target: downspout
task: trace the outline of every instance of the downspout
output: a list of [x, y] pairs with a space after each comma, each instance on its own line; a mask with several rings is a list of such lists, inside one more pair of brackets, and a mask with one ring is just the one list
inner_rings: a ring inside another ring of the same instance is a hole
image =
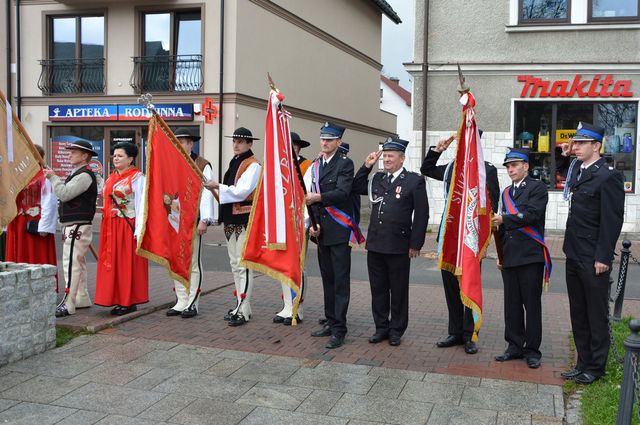
[[429, 0], [425, 0], [424, 5], [423, 32], [423, 56], [422, 79], [423, 83], [422, 110], [422, 143], [421, 147], [422, 153], [422, 158], [426, 157], [427, 141], [427, 109], [428, 87], [427, 75], [428, 73], [428, 29], [429, 7]]
[[20, 0], [16, 0], [16, 67], [16, 112], [19, 120], [21, 118], [21, 35], [20, 12]]
[[11, 14], [11, 8], [10, 1], [6, 0], [6, 59], [7, 57], [6, 72], [7, 83], [6, 90], [6, 96], [7, 102], [11, 103], [12, 91], [12, 77], [11, 69], [12, 57], [12, 53]]
[[224, 87], [223, 83], [224, 73], [224, 18], [225, 20], [224, 11], [224, 5], [225, 1], [221, 0], [220, 15], [220, 36], [219, 79], [219, 104], [218, 113], [219, 135], [218, 158], [218, 181], [222, 182], [223, 175], [222, 171], [223, 167], [222, 156], [223, 148], [222, 150], [223, 136], [223, 101], [224, 93], [223, 95]]

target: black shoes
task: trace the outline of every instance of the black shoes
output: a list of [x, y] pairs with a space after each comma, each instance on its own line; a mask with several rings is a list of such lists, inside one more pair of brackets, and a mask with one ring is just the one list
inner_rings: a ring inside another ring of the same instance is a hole
[[192, 306], [188, 308], [181, 312], [181, 317], [187, 319], [185, 318], [190, 318], [195, 317], [198, 313], [196, 307], [192, 305]]
[[578, 376], [582, 374], [582, 371], [579, 370], [574, 368], [561, 373], [561, 377], [565, 379], [573, 379]]
[[444, 339], [438, 342], [437, 342], [436, 346], [440, 348], [446, 348], [458, 345], [462, 345], [465, 343], [464, 342], [461, 336], [451, 335], [450, 335]]
[[522, 359], [524, 355], [520, 354], [515, 354], [507, 352], [504, 353], [500, 355], [496, 356], [495, 355], [495, 360], [499, 362], [504, 362], [513, 360]]
[[117, 309], [114, 314], [118, 316], [120, 316], [128, 314], [137, 311], [137, 306], [135, 305], [131, 305], [133, 306], [127, 307], [117, 306], [116, 309]]
[[[290, 317], [288, 317], [284, 319], [282, 323], [286, 326], [291, 326], [292, 324], [292, 318]], [[303, 323], [302, 322], [303, 320], [298, 316], [296, 316], [296, 320], [297, 324]]]
[[230, 321], [234, 314], [232, 314], [232, 311], [234, 310], [230, 310], [224, 315], [223, 320], [228, 321]]
[[394, 346], [399, 346], [401, 343], [401, 337], [396, 335], [393, 335], [389, 336], [389, 345]]
[[465, 353], [470, 354], [475, 354], [479, 351], [478, 350], [476, 343], [472, 341], [468, 341], [464, 342], [464, 349]]
[[332, 335], [329, 341], [325, 346], [325, 348], [330, 349], [334, 349], [339, 347], [343, 345], [344, 343], [344, 336], [340, 336]]
[[540, 358], [527, 357], [526, 361], [529, 368], [536, 369], [540, 367], [541, 366], [541, 362]]
[[63, 305], [58, 307], [57, 306], [55, 313], [55, 317], [60, 318], [65, 317], [70, 315], [70, 314], [65, 305]]
[[318, 320], [318, 324], [323, 325], [324, 325], [329, 321], [325, 318], [321, 318]]
[[177, 316], [181, 315], [182, 312], [174, 309], [173, 308], [166, 311], [166, 316], [171, 317]]
[[233, 327], [240, 326], [241, 326], [247, 323], [248, 321], [241, 312], [237, 314], [232, 316], [229, 321], [228, 325]]
[[331, 331], [330, 327], [325, 325], [319, 330], [312, 332], [311, 335], [313, 337], [322, 337], [331, 336]]
[[376, 344], [388, 339], [389, 339], [389, 334], [387, 333], [380, 333], [376, 332], [376, 333], [368, 338], [369, 343]]
[[596, 381], [598, 378], [588, 373], [584, 372], [573, 378], [575, 382], [581, 384], [585, 385], [589, 385]]
[[272, 318], [273, 323], [280, 324], [284, 322], [285, 318], [277, 315]]
[[120, 310], [121, 306], [117, 305], [110, 311], [111, 316], [112, 315], [117, 315], [119, 310]]

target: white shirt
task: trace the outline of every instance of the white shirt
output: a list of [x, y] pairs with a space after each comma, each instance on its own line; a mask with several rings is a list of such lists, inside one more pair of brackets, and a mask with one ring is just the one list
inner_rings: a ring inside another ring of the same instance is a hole
[[237, 183], [234, 185], [227, 185], [220, 183], [219, 188], [219, 204], [226, 204], [244, 201], [255, 189], [260, 175], [261, 167], [260, 163], [252, 163], [241, 176]]
[[[214, 221], [214, 197], [212, 192], [203, 188], [200, 200], [200, 206], [199, 210], [200, 214], [200, 221]], [[203, 170], [203, 174], [206, 180], [212, 180], [214, 176], [213, 170], [211, 165], [207, 164]]]
[[[393, 183], [397, 177], [401, 174], [404, 169], [404, 167], [401, 167], [400, 169], [393, 173], [392, 172], [391, 183]], [[390, 174], [386, 172], [385, 173], [385, 177], [386, 177]]]
[[38, 232], [56, 234], [56, 226], [58, 215], [57, 206], [58, 200], [53, 190], [53, 186], [49, 180], [45, 179], [44, 185], [42, 186], [40, 203], [41, 211], [41, 216], [38, 225]]

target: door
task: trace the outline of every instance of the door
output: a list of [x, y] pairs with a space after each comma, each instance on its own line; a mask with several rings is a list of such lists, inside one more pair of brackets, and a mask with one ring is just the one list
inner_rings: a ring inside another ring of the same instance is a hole
[[110, 175], [113, 170], [113, 167], [111, 159], [111, 155], [113, 148], [117, 143], [124, 142], [132, 143], [138, 146], [139, 152], [137, 157], [134, 162], [135, 166], [139, 168], [141, 167], [142, 148], [140, 141], [141, 141], [142, 127], [107, 127], [105, 130], [105, 139], [107, 142], [107, 149], [110, 154], [105, 177]]

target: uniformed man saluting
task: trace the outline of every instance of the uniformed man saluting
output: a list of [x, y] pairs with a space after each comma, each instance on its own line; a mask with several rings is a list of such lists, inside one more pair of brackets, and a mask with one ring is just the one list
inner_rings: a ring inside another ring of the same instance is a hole
[[498, 266], [501, 270], [504, 283], [504, 304], [505, 336], [508, 346], [504, 353], [495, 357], [496, 361], [503, 362], [525, 357], [527, 364], [531, 369], [540, 367], [541, 353], [539, 349], [542, 337], [542, 314], [541, 299], [543, 283], [549, 276], [551, 266], [549, 253], [544, 241], [544, 227], [548, 193], [546, 185], [539, 180], [529, 177], [529, 149], [512, 149], [507, 152], [503, 163], [513, 184], [504, 189], [502, 196], [502, 211], [492, 218], [492, 225], [498, 226], [503, 249], [502, 263], [498, 260]]
[[[424, 243], [429, 213], [425, 182], [423, 177], [415, 173], [408, 172], [403, 166], [407, 141], [396, 138], [388, 138], [384, 144], [382, 150], [369, 154], [354, 178], [353, 191], [359, 194], [368, 194], [372, 205], [371, 216], [366, 243], [367, 261], [372, 299], [372, 310], [376, 331], [369, 339], [369, 343], [377, 343], [388, 339], [391, 346], [398, 346], [408, 325], [410, 259], [418, 256]], [[373, 175], [368, 185], [367, 176], [382, 154], [384, 170]]]
[[[567, 219], [563, 250], [566, 256], [566, 278], [572, 328], [578, 358], [576, 367], [561, 374], [565, 379], [572, 379], [581, 384], [590, 384], [604, 374], [609, 350], [608, 318], [609, 278], [615, 248], [623, 223], [625, 197], [622, 176], [605, 165], [605, 159], [599, 156], [605, 129], [580, 122], [572, 142], [577, 160], [571, 166], [566, 181], [570, 191], [569, 204], [569, 215]], [[569, 148], [563, 148], [563, 155], [569, 155]]]

